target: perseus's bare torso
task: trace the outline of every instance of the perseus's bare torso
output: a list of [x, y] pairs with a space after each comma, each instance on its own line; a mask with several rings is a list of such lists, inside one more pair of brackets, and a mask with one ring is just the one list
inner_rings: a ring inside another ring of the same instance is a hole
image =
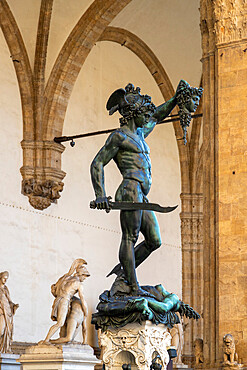
[[137, 181], [141, 184], [142, 190], [145, 195], [147, 195], [150, 189], [152, 180], [151, 175], [151, 169], [150, 150], [144, 139], [141, 135], [134, 134], [123, 129], [121, 131], [124, 136], [124, 140], [122, 142], [117, 154], [114, 159], [122, 175], [124, 180], [131, 179]]

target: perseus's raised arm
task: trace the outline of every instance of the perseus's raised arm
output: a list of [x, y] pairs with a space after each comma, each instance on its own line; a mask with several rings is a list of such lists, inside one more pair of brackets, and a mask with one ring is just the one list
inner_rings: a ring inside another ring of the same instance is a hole
[[143, 128], [144, 137], [147, 137], [153, 130], [157, 123], [161, 122], [164, 119], [169, 115], [174, 108], [177, 103], [176, 104], [176, 100], [175, 96], [171, 98], [171, 99], [157, 107], [156, 106], [155, 112], [151, 115], [150, 113], [150, 117], [148, 122]]
[[157, 123], [161, 121], [167, 117], [169, 115], [176, 105], [177, 103], [176, 98], [175, 96], [171, 98], [171, 99], [164, 103], [158, 106], [155, 111], [152, 117], [153, 118], [157, 120]]
[[104, 166], [108, 164], [110, 160], [114, 158], [118, 151], [120, 146], [123, 139], [121, 132], [113, 132], [108, 138], [104, 146], [100, 150], [95, 157], [91, 164], [90, 173], [91, 171], [91, 178], [96, 198], [104, 198], [106, 197], [104, 181]]

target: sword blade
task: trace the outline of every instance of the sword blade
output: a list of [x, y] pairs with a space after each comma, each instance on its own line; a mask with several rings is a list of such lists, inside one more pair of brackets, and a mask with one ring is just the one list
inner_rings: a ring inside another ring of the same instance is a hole
[[115, 210], [124, 210], [128, 211], [141, 210], [146, 210], [158, 212], [163, 213], [167, 213], [171, 212], [176, 209], [178, 205], [170, 207], [171, 206], [165, 207], [158, 205], [160, 204], [152, 203], [148, 203], [130, 202], [109, 202], [110, 209]]
[[[176, 209], [179, 205], [173, 206], [169, 206], [165, 207], [158, 205], [160, 204], [152, 203], [131, 202], [113, 202], [109, 200], [108, 201], [109, 207], [109, 211], [112, 210], [120, 210], [129, 211], [144, 210], [153, 211], [163, 213], [167, 213], [171, 212]], [[90, 202], [90, 207], [91, 209], [95, 209], [97, 208], [95, 200]]]

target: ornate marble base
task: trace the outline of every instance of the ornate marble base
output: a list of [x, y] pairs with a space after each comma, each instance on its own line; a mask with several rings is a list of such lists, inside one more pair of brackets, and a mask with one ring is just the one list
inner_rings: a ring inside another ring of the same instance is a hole
[[102, 357], [106, 370], [122, 370], [122, 364], [131, 364], [131, 369], [138, 369], [145, 370], [150, 369], [150, 367], [152, 360], [158, 353], [160, 355], [160, 359], [164, 370], [167, 367], [169, 360], [167, 349], [171, 344], [171, 336], [166, 326], [162, 324], [156, 325], [148, 321], [144, 321], [141, 325], [137, 323], [132, 323], [118, 329], [110, 327], [107, 331], [101, 333], [99, 336], [100, 345], [102, 350]]
[[19, 355], [10, 353], [1, 353], [0, 356], [0, 370], [19, 370], [21, 369], [21, 365], [20, 363], [16, 361], [19, 357]]
[[101, 362], [93, 355], [93, 349], [88, 345], [83, 345], [76, 343], [69, 343], [71, 344], [59, 345], [38, 345], [30, 347], [26, 350], [24, 354], [20, 356], [19, 360], [22, 365], [23, 370], [65, 370], [93, 370], [95, 365]]

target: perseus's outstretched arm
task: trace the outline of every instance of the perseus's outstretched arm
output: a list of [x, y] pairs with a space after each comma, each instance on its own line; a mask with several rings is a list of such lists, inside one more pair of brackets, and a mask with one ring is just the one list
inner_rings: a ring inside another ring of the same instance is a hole
[[168, 116], [174, 108], [177, 103], [176, 101], [176, 97], [175, 96], [171, 98], [171, 99], [157, 107], [155, 111], [150, 117], [149, 122], [146, 124], [145, 125], [143, 129], [144, 137], [147, 137], [152, 131], [156, 125], [156, 124], [160, 122]]
[[169, 115], [176, 105], [177, 103], [176, 98], [175, 96], [171, 98], [171, 99], [157, 107], [155, 112], [152, 117], [156, 119], [157, 121], [157, 123], [161, 121], [167, 117]]
[[95, 157], [91, 165], [91, 178], [93, 186], [95, 192], [96, 200], [100, 198], [106, 198], [106, 195], [104, 181], [104, 166], [107, 165], [110, 160], [114, 158], [118, 151], [122, 141], [123, 141], [123, 134], [119, 132], [113, 132], [108, 138], [104, 146], [100, 150]]

